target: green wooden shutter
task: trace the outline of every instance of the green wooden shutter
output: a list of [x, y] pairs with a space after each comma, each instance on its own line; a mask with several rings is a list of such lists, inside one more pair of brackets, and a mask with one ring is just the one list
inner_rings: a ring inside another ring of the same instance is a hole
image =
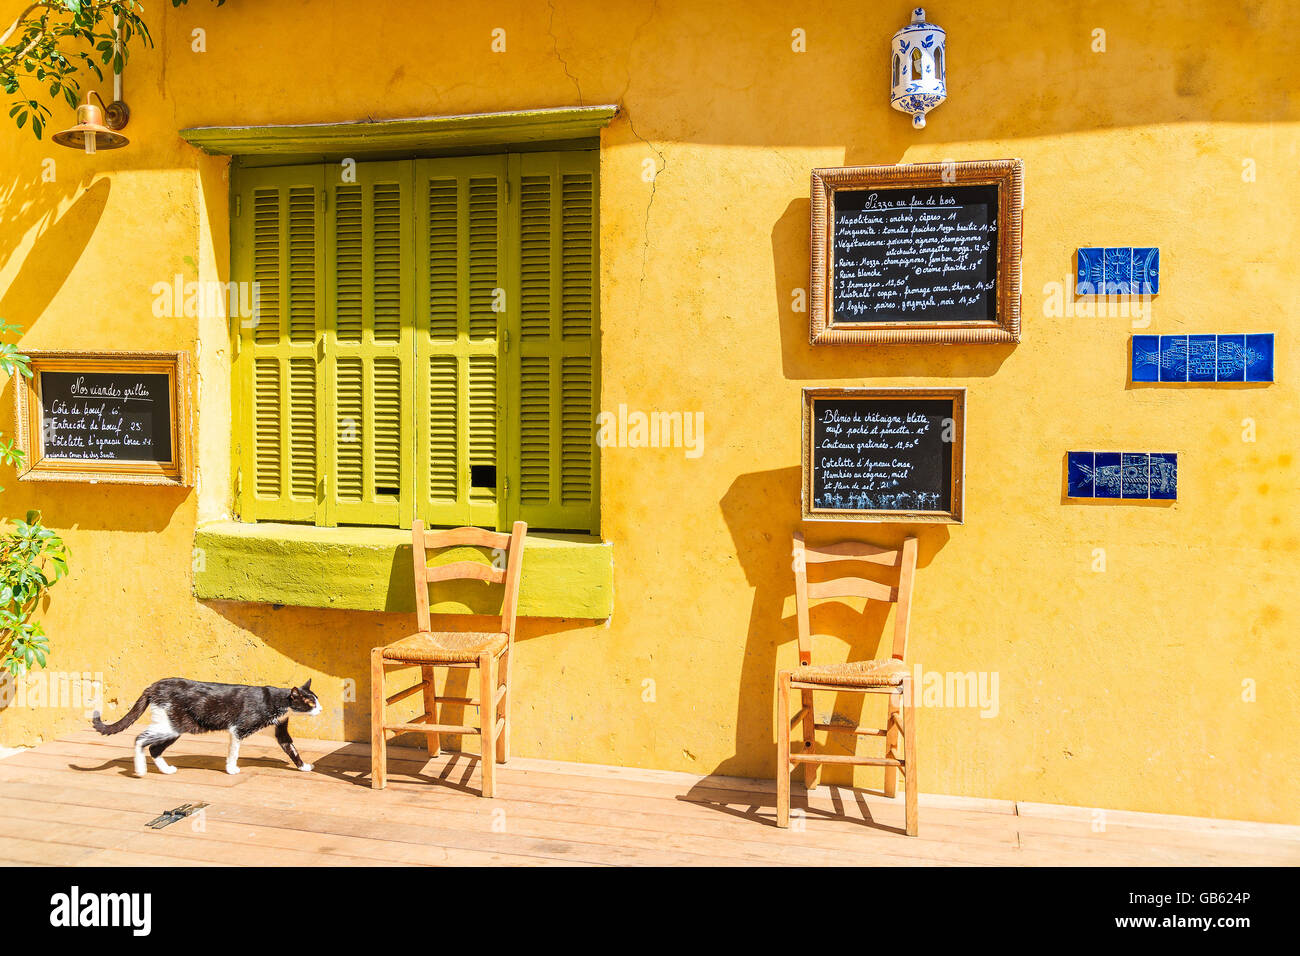
[[325, 401], [320, 426], [325, 434], [325, 512], [318, 524], [409, 525], [412, 513], [414, 460], [411, 445], [412, 263], [413, 216], [410, 203], [412, 164], [406, 161], [326, 167], [330, 182], [326, 233], [332, 295], [324, 338]]
[[237, 507], [244, 520], [312, 521], [316, 514], [320, 468], [318, 413], [322, 388], [317, 338], [327, 293], [324, 287], [323, 170], [319, 167], [242, 170], [236, 200], [232, 271], [238, 280], [256, 282], [257, 308], [254, 318], [231, 317], [239, 325], [237, 339]]
[[509, 270], [506, 241], [506, 156], [487, 156], [421, 160], [415, 162], [416, 256], [414, 443], [416, 448], [415, 513], [429, 524], [499, 527], [504, 524], [500, 506], [505, 478], [500, 463], [507, 454], [503, 421], [505, 391], [500, 373], [503, 320], [510, 305], [503, 289]]
[[510, 405], [510, 432], [516, 436], [517, 455], [510, 461], [513, 514], [539, 529], [598, 532], [599, 517], [599, 463], [595, 445], [595, 419], [599, 399], [598, 242], [598, 154], [591, 150], [553, 153], [524, 153], [515, 158], [518, 170], [518, 216], [512, 220], [512, 245], [518, 246], [516, 312], [512, 312], [514, 328], [510, 359], [517, 376]]

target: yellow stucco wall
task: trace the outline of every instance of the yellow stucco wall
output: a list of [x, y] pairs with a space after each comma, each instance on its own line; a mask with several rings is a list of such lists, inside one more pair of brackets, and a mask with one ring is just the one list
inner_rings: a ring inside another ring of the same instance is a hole
[[[789, 535], [799, 520], [799, 388], [819, 384], [967, 386], [966, 524], [923, 527], [910, 659], [927, 671], [997, 673], [997, 716], [966, 707], [922, 710], [922, 791], [1297, 823], [1300, 707], [1294, 588], [1300, 532], [1294, 429], [1300, 407], [1294, 354], [1300, 105], [1290, 57], [1300, 10], [1287, 0], [1251, 3], [939, 3], [928, 12], [948, 30], [950, 97], [920, 133], [887, 105], [887, 39], [909, 16], [907, 4], [688, 3], [526, 3], [306, 2], [149, 5], [157, 49], [135, 53], [126, 76], [131, 146], [90, 158], [0, 127], [0, 316], [24, 325], [26, 348], [182, 348], [196, 353], [200, 482], [196, 490], [19, 483], [1, 474], [0, 514], [40, 508], [71, 544], [74, 568], [45, 611], [55, 670], [104, 674], [108, 712], [120, 713], [148, 682], [164, 676], [280, 684], [312, 677], [325, 713], [294, 725], [300, 736], [365, 738], [366, 650], [411, 626], [403, 616], [195, 601], [189, 572], [195, 523], [229, 513], [229, 373], [224, 319], [153, 318], [151, 285], [173, 277], [227, 279], [226, 160], [203, 156], [176, 136], [183, 126], [337, 121], [613, 102], [625, 107], [602, 141], [603, 408], [704, 412], [704, 454], [692, 460], [676, 449], [605, 449], [601, 531], [614, 545], [616, 612], [608, 623], [523, 620], [516, 666], [516, 752], [526, 756], [757, 776], [774, 773], [774, 672], [795, 662]], [[811, 347], [792, 290], [808, 285], [808, 172], [815, 166], [1018, 157], [1025, 161], [1023, 341], [1016, 347]], [[1074, 248], [1084, 245], [1160, 246], [1163, 278], [1147, 332], [1278, 331], [1276, 385], [1133, 388], [1125, 372], [1131, 319], [1054, 314], [1052, 288], [1072, 285]], [[1064, 501], [1063, 453], [1093, 447], [1180, 453], [1179, 501], [1168, 508]], [[80, 709], [13, 707], [0, 711], [0, 745], [32, 745], [85, 724]], [[882, 620], [831, 615], [861, 636], [817, 649], [828, 657], [874, 655]], [[812, 541], [849, 531], [896, 543], [901, 526], [810, 527]], [[0, 422], [12, 422], [13, 385], [0, 397]], [[506, 29], [507, 52], [491, 52], [494, 27]], [[191, 52], [194, 29], [206, 30], [206, 53]], [[794, 29], [806, 30], [807, 52], [791, 51]], [[44, 158], [57, 161], [55, 181], [42, 181]], [[1093, 52], [1095, 29], [1105, 30], [1106, 53]]]

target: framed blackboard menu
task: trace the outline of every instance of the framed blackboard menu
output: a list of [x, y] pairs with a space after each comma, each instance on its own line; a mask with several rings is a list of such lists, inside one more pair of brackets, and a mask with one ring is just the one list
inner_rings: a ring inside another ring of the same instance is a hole
[[188, 354], [184, 352], [120, 352], [30, 351], [32, 377], [21, 379], [16, 393], [18, 443], [28, 456], [18, 479], [147, 484], [189, 485], [189, 415]]
[[1015, 343], [1020, 333], [1020, 274], [1023, 179], [1020, 160], [1004, 160], [817, 169], [812, 172], [810, 338], [814, 344]]
[[804, 519], [962, 523], [963, 514], [965, 388], [820, 388], [803, 388], [802, 458], [803, 462], [802, 514]]

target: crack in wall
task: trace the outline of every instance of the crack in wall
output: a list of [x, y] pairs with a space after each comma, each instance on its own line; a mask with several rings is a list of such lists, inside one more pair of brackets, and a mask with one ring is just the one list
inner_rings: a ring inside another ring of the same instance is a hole
[[[644, 237], [639, 285], [639, 292], [642, 290], [646, 276], [648, 253], [650, 241], [649, 234], [651, 215], [657, 191], [657, 183], [660, 174], [666, 171], [667, 165], [665, 154], [649, 140], [637, 132], [630, 113], [628, 119], [629, 128], [635, 138], [655, 153], [659, 161], [650, 184], [651, 188], [643, 225], [643, 233]], [[625, 109], [620, 102], [620, 110]]]
[[553, 0], [548, 0], [548, 6], [550, 13], [548, 21], [547, 32], [553, 43], [553, 51], [565, 74], [573, 83], [578, 95], [578, 105], [583, 106], [583, 97], [580, 84], [577, 77], [570, 71], [567, 61], [558, 51], [558, 39], [553, 30], [553, 26], [556, 10]]

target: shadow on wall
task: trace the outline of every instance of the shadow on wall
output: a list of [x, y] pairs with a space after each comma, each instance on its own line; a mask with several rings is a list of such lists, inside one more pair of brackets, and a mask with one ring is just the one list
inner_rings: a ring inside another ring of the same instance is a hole
[[[272, 664], [278, 671], [257, 677], [257, 681], [284, 686], [304, 680], [309, 674], [284, 673], [284, 663], [268, 657], [261, 649], [268, 646], [297, 665], [335, 678], [331, 683], [313, 682], [328, 718], [341, 724], [343, 740], [368, 742], [370, 735], [370, 651], [416, 632], [415, 613], [346, 611], [217, 600], [200, 600], [199, 605], [217, 613], [241, 633], [239, 645], [247, 649], [250, 662]], [[591, 626], [590, 620], [519, 617], [517, 623], [516, 646], [542, 637]], [[437, 673], [439, 697], [477, 697], [477, 673], [463, 668], [439, 669]], [[489, 615], [433, 615], [432, 626], [435, 630], [495, 630], [500, 619]], [[477, 723], [477, 708], [449, 704], [440, 706], [439, 717], [443, 724]], [[521, 667], [512, 669], [512, 696], [516, 702], [543, 697], [547, 688], [520, 685]], [[419, 669], [395, 672], [394, 692], [419, 681]], [[413, 716], [418, 708], [418, 695], [394, 706], [390, 716]], [[399, 746], [424, 747], [422, 735], [399, 735], [390, 741]], [[462, 750], [462, 738], [443, 734], [443, 749]], [[241, 661], [231, 666], [257, 674], [258, 670]], [[220, 673], [194, 679], [222, 681]], [[409, 575], [410, 559], [408, 549], [404, 566]]]
[[[773, 777], [776, 763], [775, 700], [778, 646], [798, 641], [793, 604], [792, 533], [802, 527], [811, 545], [847, 539], [859, 539], [893, 549], [909, 534], [918, 537], [918, 569], [928, 566], [950, 537], [947, 525], [873, 524], [847, 530], [843, 523], [828, 525], [800, 522], [800, 467], [742, 474], [732, 484], [719, 504], [748, 583], [754, 590], [739, 692], [734, 756], [722, 761], [712, 772], [719, 775]], [[812, 612], [813, 633], [835, 635], [847, 645], [847, 660], [873, 659], [891, 653], [892, 627], [885, 629], [890, 606], [873, 600], [862, 609], [835, 601], [814, 605]], [[867, 695], [843, 694], [835, 698], [834, 712], [858, 722]], [[884, 711], [884, 699], [874, 695], [866, 706]], [[919, 600], [924, 600], [924, 575], [919, 577]], [[864, 722], [874, 727], [875, 712], [870, 710]], [[823, 767], [823, 779], [839, 778]], [[819, 696], [818, 708], [825, 707], [828, 695]], [[838, 740], [831, 742], [831, 752], [837, 752]], [[825, 646], [817, 642], [814, 654]], [[853, 770], [843, 772], [847, 781]], [[786, 659], [796, 660], [792, 650]]]
[[0, 230], [0, 267], [17, 251], [15, 244], [33, 227], [41, 227], [33, 245], [9, 286], [0, 293], [0, 318], [22, 327], [24, 333], [29, 332], [67, 280], [89, 242], [104, 212], [111, 187], [110, 178], [102, 178], [90, 185], [61, 216], [55, 218], [58, 205], [91, 178], [89, 173], [83, 180], [63, 186], [40, 181], [40, 176], [21, 184], [16, 181], [0, 200], [7, 228]]

